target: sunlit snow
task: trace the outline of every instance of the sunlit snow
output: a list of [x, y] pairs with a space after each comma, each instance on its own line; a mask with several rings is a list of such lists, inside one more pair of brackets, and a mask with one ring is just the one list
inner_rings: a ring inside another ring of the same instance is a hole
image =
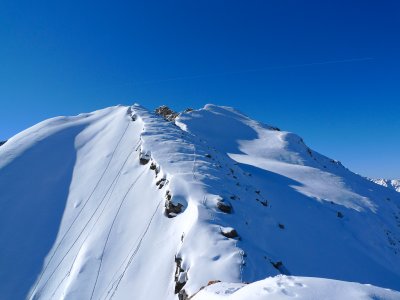
[[[118, 106], [72, 117], [57, 117], [40, 123], [16, 135], [0, 147], [0, 299], [100, 299], [171, 300], [194, 295], [211, 281], [222, 281], [203, 290], [194, 299], [221, 299], [214, 291], [237, 291], [225, 299], [287, 299], [277, 283], [288, 285], [287, 291], [305, 299], [340, 289], [343, 295], [361, 294], [360, 298], [322, 298], [327, 299], [364, 299], [373, 292], [393, 300], [400, 294], [361, 284], [370, 284], [384, 288], [400, 290], [400, 194], [353, 173], [339, 163], [312, 150], [298, 136], [255, 121], [231, 108], [208, 105], [203, 109], [184, 112], [169, 121], [139, 105], [129, 107]], [[305, 277], [327, 278], [362, 283], [357, 284]], [[256, 282], [244, 287], [243, 282]]]

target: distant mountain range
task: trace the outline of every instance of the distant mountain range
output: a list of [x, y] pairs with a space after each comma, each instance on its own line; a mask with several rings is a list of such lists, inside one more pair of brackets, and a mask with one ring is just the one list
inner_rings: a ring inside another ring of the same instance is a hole
[[378, 184], [395, 190], [398, 192], [400, 192], [400, 180], [388, 179], [369, 179], [372, 181]]

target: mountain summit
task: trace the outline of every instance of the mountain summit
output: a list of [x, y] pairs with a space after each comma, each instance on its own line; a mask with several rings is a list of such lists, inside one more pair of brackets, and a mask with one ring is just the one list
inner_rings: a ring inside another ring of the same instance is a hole
[[207, 105], [202, 109], [176, 113], [164, 106], [154, 113], [137, 104], [130, 107], [118, 106], [72, 117], [57, 117], [42, 122], [14, 136], [0, 147], [0, 299], [121, 299], [152, 300], [195, 299], [288, 299], [294, 295], [302, 299], [400, 299], [400, 293], [382, 288], [400, 289], [400, 194], [353, 173], [341, 164], [310, 149], [299, 136], [256, 121], [229, 107]]

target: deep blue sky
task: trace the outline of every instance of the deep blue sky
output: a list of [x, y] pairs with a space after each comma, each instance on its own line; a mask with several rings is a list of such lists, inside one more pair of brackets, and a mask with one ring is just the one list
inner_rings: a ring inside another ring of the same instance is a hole
[[273, 1], [218, 1], [34, 1], [2, 0], [0, 6], [0, 139], [4, 139], [48, 117], [85, 112], [112, 105], [138, 102], [151, 109], [162, 104], [167, 104], [178, 110], [188, 107], [197, 108], [209, 103], [233, 106], [254, 118], [301, 135], [310, 147], [333, 158], [338, 159], [355, 172], [374, 177], [400, 177], [400, 1], [294, 1], [277, 0]]

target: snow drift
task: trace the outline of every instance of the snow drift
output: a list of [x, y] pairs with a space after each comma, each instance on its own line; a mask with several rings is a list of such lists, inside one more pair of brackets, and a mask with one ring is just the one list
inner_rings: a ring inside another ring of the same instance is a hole
[[[363, 283], [400, 290], [400, 194], [354, 174], [339, 163], [312, 150], [298, 136], [255, 121], [231, 108], [208, 105], [202, 109], [169, 115], [165, 118], [138, 105], [130, 107], [118, 106], [72, 117], [58, 117], [40, 123], [13, 137], [0, 147], [0, 299], [186, 299], [214, 280], [233, 283], [252, 282], [280, 274], [326, 278]], [[313, 290], [325, 285], [312, 282], [308, 283]], [[264, 281], [271, 283], [281, 277]]]
[[356, 283], [317, 278], [312, 278], [292, 276], [279, 275], [275, 277], [270, 278], [247, 285], [239, 283], [216, 283], [201, 290], [192, 300], [289, 300], [294, 298], [304, 300], [367, 300], [396, 300], [400, 298], [400, 293], [393, 291], [369, 285], [364, 285]]

